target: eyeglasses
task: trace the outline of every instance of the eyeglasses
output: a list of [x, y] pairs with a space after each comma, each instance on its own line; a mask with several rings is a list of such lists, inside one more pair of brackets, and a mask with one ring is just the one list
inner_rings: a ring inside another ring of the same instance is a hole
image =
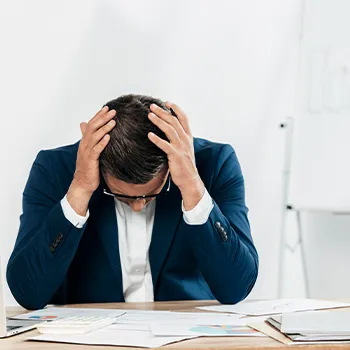
[[110, 191], [107, 187], [105, 181], [103, 181], [104, 186], [103, 191], [103, 193], [109, 196], [112, 196], [118, 199], [127, 199], [136, 201], [144, 199], [153, 199], [162, 195], [166, 195], [170, 190], [171, 184], [171, 176], [169, 175], [167, 180], [165, 184], [159, 193], [155, 194], [148, 195], [134, 196], [130, 196], [121, 194], [117, 194], [110, 192]]

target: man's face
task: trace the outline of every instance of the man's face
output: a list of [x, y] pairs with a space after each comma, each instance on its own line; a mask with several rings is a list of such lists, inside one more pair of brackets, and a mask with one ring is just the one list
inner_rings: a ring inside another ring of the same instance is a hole
[[[118, 195], [137, 196], [158, 194], [164, 186], [167, 180], [169, 172], [167, 168], [165, 171], [163, 171], [156, 177], [147, 183], [145, 184], [133, 184], [127, 183], [118, 179], [107, 174], [104, 175], [104, 179], [109, 189], [113, 194]], [[138, 200], [123, 198], [115, 197], [120, 201], [130, 206], [133, 211], [138, 212], [142, 210], [148, 203], [156, 198], [138, 199]]]

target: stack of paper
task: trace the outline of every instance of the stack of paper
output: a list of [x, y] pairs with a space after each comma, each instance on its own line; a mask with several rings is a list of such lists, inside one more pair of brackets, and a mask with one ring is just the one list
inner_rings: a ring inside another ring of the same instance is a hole
[[115, 317], [115, 322], [111, 325], [105, 328], [81, 335], [45, 334], [30, 338], [30, 340], [56, 342], [101, 345], [113, 345], [126, 346], [149, 347], [153, 348], [171, 343], [202, 336], [264, 336], [264, 335], [246, 325], [247, 320], [242, 320], [240, 315], [236, 315], [220, 313], [190, 312], [153, 311], [127, 310], [115, 310], [60, 308], [50, 308], [38, 311], [23, 315], [17, 316], [18, 318], [57, 319], [57, 318], [78, 315], [106, 315]]
[[303, 312], [282, 314], [282, 316], [276, 316], [268, 318], [267, 321], [273, 326], [292, 340], [297, 341], [336, 341], [343, 340], [350, 341], [350, 312], [344, 312], [328, 311], [326, 312]]
[[[324, 314], [325, 319], [318, 317], [320, 313], [319, 311], [316, 318], [319, 323], [312, 323], [316, 319], [311, 320], [316, 310], [322, 310], [346, 308], [350, 308], [350, 303], [343, 303], [311, 299], [275, 299], [277, 300], [255, 301], [251, 301], [247, 300], [236, 305], [223, 305], [198, 307], [201, 309], [211, 311], [231, 313], [241, 315], [247, 320], [246, 324], [256, 330], [285, 344], [312, 343], [320, 344], [318, 342], [329, 343], [350, 342], [350, 324], [350, 318], [344, 314], [346, 311], [340, 310], [338, 313], [335, 309]], [[245, 316], [259, 316], [265, 319], [269, 316], [268, 321], [245, 318]], [[333, 315], [337, 312], [337, 316]], [[337, 323], [334, 319], [337, 318]]]
[[[306, 313], [300, 311], [349, 307], [349, 304], [307, 299], [279, 299], [275, 300], [252, 302], [243, 302], [236, 305], [224, 305], [203, 307], [207, 310], [221, 312], [180, 312], [158, 311], [122, 310], [82, 309], [64, 308], [49, 308], [20, 316], [20, 318], [41, 319], [56, 319], [62, 317], [81, 315], [103, 315], [115, 317], [115, 321], [111, 326], [82, 335], [61, 335], [43, 334], [30, 340], [102, 345], [111, 345], [149, 347], [156, 347], [183, 340], [203, 336], [262, 336], [262, 333], [286, 343], [329, 341], [350, 341], [350, 333], [345, 333], [346, 329], [345, 325], [350, 324], [350, 315], [344, 316], [336, 323], [333, 316], [325, 316], [324, 323], [312, 323], [316, 320], [321, 321], [319, 316], [312, 318], [312, 313]], [[262, 316], [263, 320], [256, 325], [257, 320], [245, 316]], [[284, 315], [269, 317], [269, 323], [264, 322], [267, 316], [278, 315], [279, 313]], [[300, 312], [294, 314], [295, 310]]]
[[280, 316], [272, 316], [266, 319], [267, 325], [270, 325], [270, 329], [257, 325], [251, 324], [251, 326], [280, 341], [287, 344], [306, 343], [350, 343], [350, 311], [339, 311], [334, 310], [330, 311], [308, 312], [285, 313]]
[[350, 335], [350, 311], [345, 310], [339, 311], [333, 310], [331, 311], [308, 312], [298, 313], [287, 313], [282, 315], [281, 320], [281, 331], [285, 333], [294, 333], [319, 334], [335, 334]]

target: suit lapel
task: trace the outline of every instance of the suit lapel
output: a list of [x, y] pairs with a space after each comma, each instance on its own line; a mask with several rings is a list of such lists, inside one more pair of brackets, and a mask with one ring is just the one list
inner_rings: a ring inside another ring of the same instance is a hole
[[176, 231], [181, 218], [182, 218], [181, 200], [182, 198], [179, 189], [172, 182], [171, 188], [168, 194], [159, 197], [156, 201], [156, 206], [153, 230], [152, 233], [152, 237], [149, 254], [152, 277], [154, 289], [156, 289], [158, 278], [173, 240]]
[[103, 194], [101, 185], [95, 192], [92, 197], [89, 205], [95, 228], [107, 256], [108, 260], [117, 279], [118, 291], [118, 300], [124, 301], [122, 279], [122, 274], [120, 260], [118, 236], [118, 228], [114, 201], [113, 197], [107, 196]]

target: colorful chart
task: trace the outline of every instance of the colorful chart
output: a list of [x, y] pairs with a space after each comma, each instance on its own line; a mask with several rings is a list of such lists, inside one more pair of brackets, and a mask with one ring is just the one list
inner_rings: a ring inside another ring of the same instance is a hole
[[35, 315], [27, 317], [30, 319], [48, 320], [56, 319], [59, 316], [51, 315], [45, 315], [41, 316], [37, 315]]
[[256, 331], [247, 327], [240, 327], [228, 325], [201, 325], [193, 327], [188, 330], [195, 333], [198, 333], [212, 335], [226, 335], [247, 336], [256, 333]]

